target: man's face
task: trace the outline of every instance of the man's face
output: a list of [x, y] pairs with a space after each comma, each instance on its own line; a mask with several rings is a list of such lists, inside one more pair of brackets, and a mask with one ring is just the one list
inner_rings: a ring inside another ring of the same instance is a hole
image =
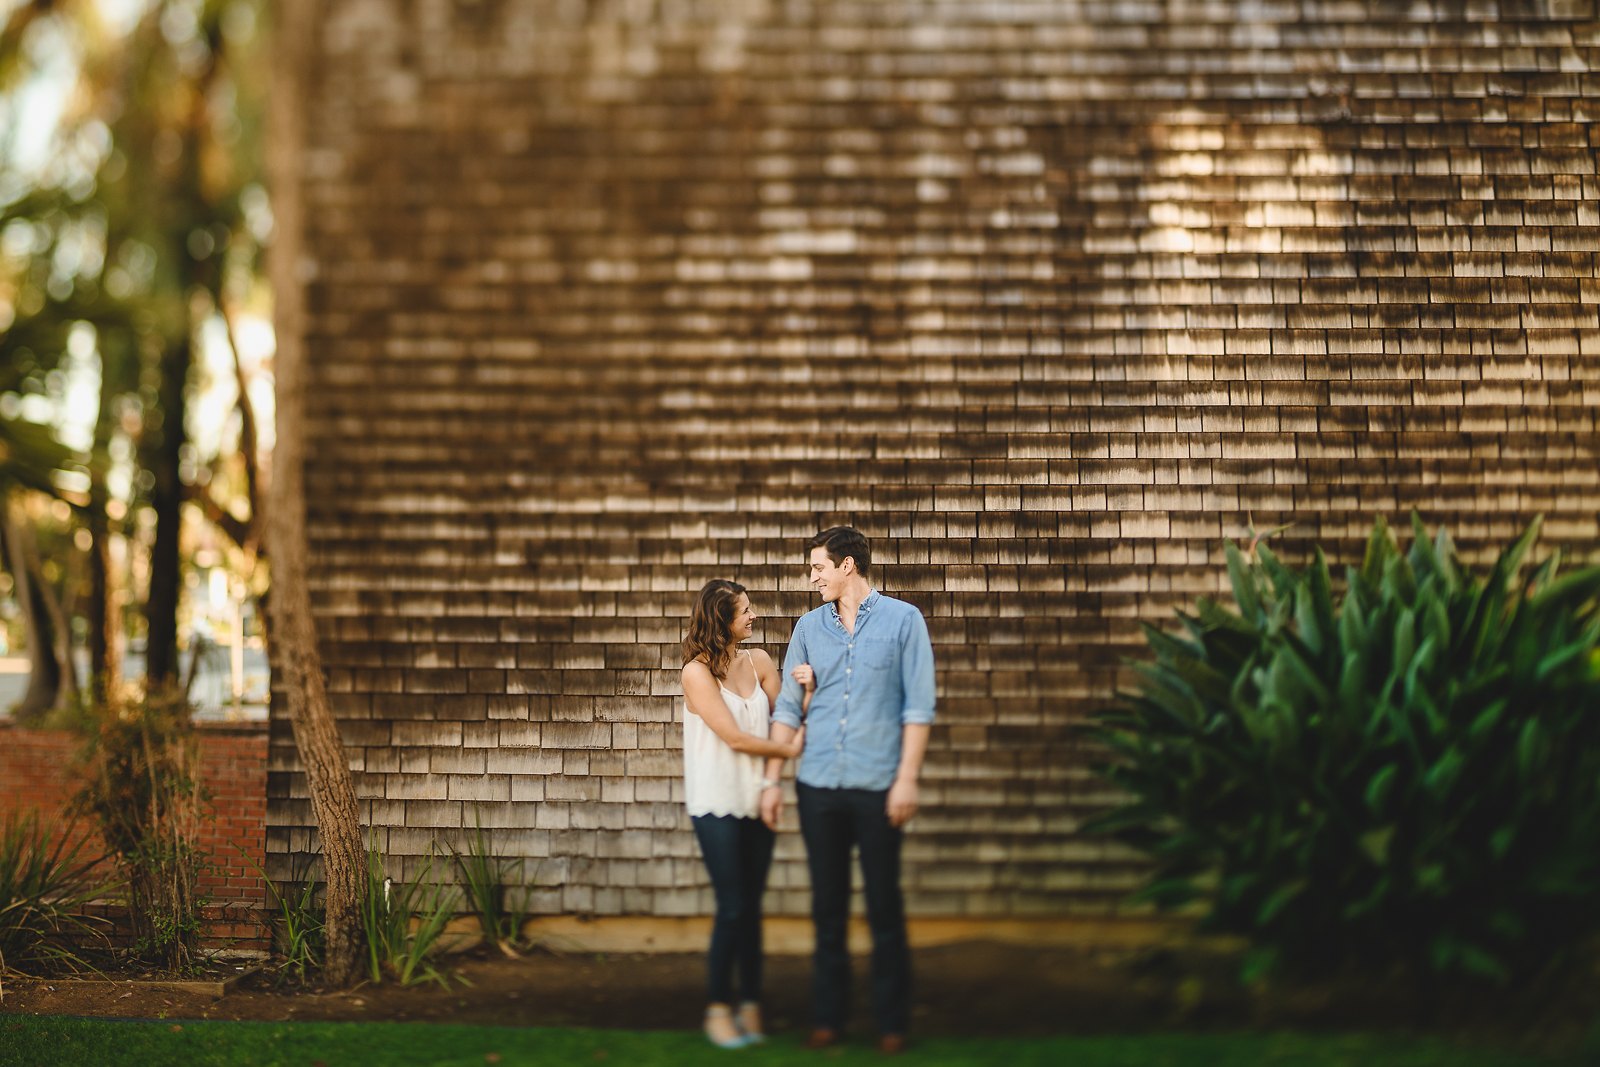
[[810, 582], [820, 594], [824, 603], [836, 602], [842, 593], [852, 561], [847, 557], [843, 563], [835, 564], [828, 555], [826, 548], [819, 546], [812, 549], [810, 555]]

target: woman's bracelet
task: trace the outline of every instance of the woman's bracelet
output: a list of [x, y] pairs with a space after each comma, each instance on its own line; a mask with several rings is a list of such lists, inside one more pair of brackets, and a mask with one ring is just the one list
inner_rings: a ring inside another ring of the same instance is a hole
[[762, 791], [773, 788], [779, 788], [780, 784], [779, 780], [765, 777], [760, 780], [760, 787]]

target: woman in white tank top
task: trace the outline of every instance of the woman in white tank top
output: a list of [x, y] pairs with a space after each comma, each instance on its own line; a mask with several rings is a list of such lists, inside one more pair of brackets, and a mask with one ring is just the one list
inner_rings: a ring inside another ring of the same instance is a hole
[[[766, 757], [797, 757], [803, 745], [803, 730], [787, 745], [768, 740], [769, 714], [780, 687], [779, 671], [766, 651], [739, 648], [752, 634], [756, 617], [743, 586], [720, 579], [708, 582], [698, 595], [683, 644], [685, 794], [687, 807], [713, 886], [717, 905], [708, 960], [709, 992], [704, 1031], [719, 1047], [736, 1048], [763, 1040], [760, 1006], [762, 971], [761, 906], [774, 844], [774, 833], [760, 820], [759, 803]], [[738, 969], [739, 1011], [733, 1013], [733, 976]]]

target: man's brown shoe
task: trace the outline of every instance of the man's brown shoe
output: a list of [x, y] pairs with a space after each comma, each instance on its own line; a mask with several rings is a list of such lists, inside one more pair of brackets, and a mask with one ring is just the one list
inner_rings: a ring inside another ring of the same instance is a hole
[[819, 1027], [812, 1030], [805, 1043], [805, 1048], [813, 1050], [820, 1050], [834, 1047], [840, 1043], [840, 1035], [838, 1031], [827, 1027]]
[[878, 1042], [878, 1051], [885, 1055], [897, 1055], [903, 1053], [907, 1047], [907, 1040], [904, 1034], [890, 1033], [881, 1036]]

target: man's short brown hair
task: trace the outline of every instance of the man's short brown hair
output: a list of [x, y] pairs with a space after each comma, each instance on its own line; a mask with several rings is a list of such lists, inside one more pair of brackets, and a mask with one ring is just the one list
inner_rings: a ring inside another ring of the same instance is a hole
[[871, 550], [867, 538], [856, 529], [846, 526], [837, 526], [819, 532], [807, 543], [807, 553], [818, 547], [824, 548], [831, 561], [838, 567], [846, 557], [854, 559], [858, 572], [863, 576], [868, 575], [871, 565]]

